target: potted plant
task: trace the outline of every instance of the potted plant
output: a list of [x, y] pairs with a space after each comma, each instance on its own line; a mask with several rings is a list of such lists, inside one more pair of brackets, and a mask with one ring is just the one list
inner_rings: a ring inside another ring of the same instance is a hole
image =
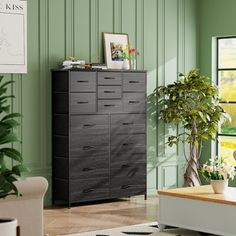
[[[15, 129], [19, 124], [16, 119], [17, 118], [21, 117], [21, 114], [12, 112], [11, 104], [11, 100], [15, 97], [7, 93], [8, 86], [15, 82], [11, 81], [4, 81], [2, 76], [0, 76], [0, 198], [3, 199], [10, 195], [21, 196], [15, 184], [15, 182], [21, 175], [23, 171], [24, 173], [27, 169], [24, 167], [21, 153], [15, 149], [12, 145], [13, 142], [19, 142], [15, 133]], [[0, 229], [1, 235], [7, 236], [11, 236], [16, 235], [16, 229], [17, 223], [16, 219], [0, 219]], [[1, 211], [0, 214], [1, 217]]]
[[208, 77], [200, 75], [199, 70], [197, 69], [193, 69], [186, 75], [180, 73], [178, 81], [175, 82], [166, 86], [160, 86], [155, 89], [153, 93], [149, 95], [148, 100], [149, 113], [152, 117], [156, 118], [156, 110], [154, 105], [159, 105], [159, 110], [158, 117], [167, 123], [172, 123], [184, 127], [184, 132], [174, 135], [168, 137], [168, 145], [171, 146], [180, 142], [187, 143], [189, 144], [190, 152], [190, 156], [186, 157], [187, 161], [184, 177], [184, 186], [195, 186], [200, 185], [200, 180], [198, 171], [199, 167], [199, 160], [201, 153], [203, 139], [210, 140], [215, 140], [215, 135], [218, 129], [219, 122], [223, 122], [228, 119], [230, 119], [229, 115], [227, 114], [219, 104], [218, 89], [216, 86], [212, 85], [211, 81]]
[[210, 180], [213, 189], [215, 193], [224, 193], [228, 186], [228, 180], [231, 179], [233, 180], [236, 174], [235, 167], [228, 162], [227, 162], [225, 158], [221, 157], [220, 158], [216, 157], [215, 158], [211, 158], [209, 162], [207, 162], [200, 168], [200, 172], [205, 179]]

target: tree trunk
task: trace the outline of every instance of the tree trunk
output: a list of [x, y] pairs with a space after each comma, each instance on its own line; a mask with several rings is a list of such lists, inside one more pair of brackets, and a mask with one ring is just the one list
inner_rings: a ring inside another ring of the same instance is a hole
[[[190, 157], [187, 163], [186, 172], [185, 170], [184, 179], [184, 187], [186, 187], [199, 186], [201, 183], [198, 172], [199, 164], [199, 156], [200, 154], [199, 149], [200, 147], [198, 143], [197, 144], [195, 138], [194, 137], [192, 141], [190, 144]], [[192, 134], [193, 138], [196, 133], [197, 135], [197, 130], [195, 122], [193, 120], [193, 125]]]

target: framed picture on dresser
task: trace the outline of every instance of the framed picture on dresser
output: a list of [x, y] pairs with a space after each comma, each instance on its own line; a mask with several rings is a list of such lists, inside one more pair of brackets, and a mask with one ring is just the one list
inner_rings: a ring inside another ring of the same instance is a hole
[[[103, 42], [104, 52], [105, 62], [107, 66], [108, 69], [122, 69], [123, 65], [123, 61], [126, 59], [129, 59], [129, 39], [128, 34], [124, 33], [109, 33], [103, 32]], [[130, 68], [130, 64], [129, 62], [129, 66]]]

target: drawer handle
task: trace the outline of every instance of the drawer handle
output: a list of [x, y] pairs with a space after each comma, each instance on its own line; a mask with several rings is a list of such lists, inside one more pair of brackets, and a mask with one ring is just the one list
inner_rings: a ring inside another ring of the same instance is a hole
[[129, 168], [131, 166], [128, 164], [124, 164], [120, 167], [123, 169], [124, 168]]
[[133, 145], [135, 143], [124, 143], [121, 145], [126, 146]]
[[127, 189], [131, 187], [130, 185], [123, 185], [122, 184], [121, 189]]
[[83, 146], [83, 150], [88, 150], [96, 148], [93, 146]]
[[105, 104], [104, 107], [115, 107], [115, 105], [113, 104]]
[[104, 93], [115, 93], [115, 91], [104, 91]]
[[129, 83], [140, 83], [140, 81], [129, 81]]
[[78, 101], [77, 104], [88, 104], [90, 102], [84, 101]]
[[86, 81], [78, 80], [77, 83], [88, 83], [90, 81]]
[[89, 193], [94, 191], [96, 189], [94, 189], [90, 188], [92, 189], [87, 189], [83, 190], [83, 193]]
[[133, 125], [135, 123], [131, 122], [126, 122], [128, 123], [123, 123], [121, 124], [126, 126], [129, 125]]
[[105, 80], [113, 80], [117, 78], [111, 77], [104, 77]]
[[92, 171], [94, 169], [92, 168], [85, 168], [81, 171], [87, 172], [88, 171]]
[[84, 124], [83, 127], [93, 127], [97, 125], [94, 124]]
[[140, 103], [140, 101], [129, 101], [130, 104], [136, 104]]

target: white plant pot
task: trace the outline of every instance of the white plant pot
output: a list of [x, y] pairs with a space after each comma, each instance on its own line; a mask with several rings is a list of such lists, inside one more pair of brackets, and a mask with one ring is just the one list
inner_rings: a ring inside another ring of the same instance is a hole
[[214, 191], [214, 193], [218, 194], [222, 194], [227, 190], [228, 184], [228, 179], [226, 180], [211, 180], [211, 185]]
[[0, 218], [0, 235], [9, 236], [16, 236], [17, 234], [17, 220], [15, 219]]
[[128, 59], [125, 59], [123, 60], [122, 69], [126, 70], [130, 69], [130, 63]]

